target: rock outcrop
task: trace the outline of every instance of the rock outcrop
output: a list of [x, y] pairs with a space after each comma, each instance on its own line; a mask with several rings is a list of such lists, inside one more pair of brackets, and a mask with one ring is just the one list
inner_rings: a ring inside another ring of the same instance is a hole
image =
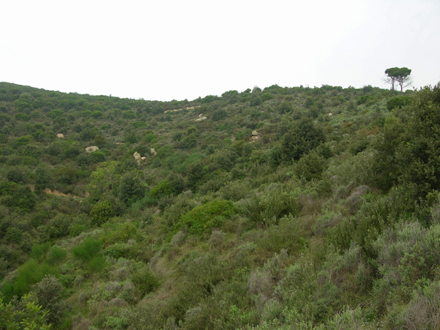
[[97, 146], [92, 146], [85, 148], [85, 150], [88, 154], [89, 153], [99, 150], [99, 147]]
[[250, 143], [251, 142], [257, 142], [255, 141], [259, 140], [260, 136], [260, 133], [256, 132], [258, 131], [253, 131], [252, 134]]

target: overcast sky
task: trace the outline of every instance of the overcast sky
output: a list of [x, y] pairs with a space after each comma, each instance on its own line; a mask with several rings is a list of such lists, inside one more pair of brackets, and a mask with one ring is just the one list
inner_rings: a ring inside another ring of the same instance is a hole
[[387, 88], [381, 79], [388, 67], [407, 67], [412, 69], [413, 87], [437, 84], [440, 80], [440, 0], [277, 0], [267, 1], [249, 0], [123, 1], [66, 0], [44, 1], [0, 0], [0, 81], [9, 82], [52, 90], [153, 100], [191, 100], [211, 94], [219, 95], [228, 90], [243, 90], [257, 86], [263, 88], [274, 84], [291, 87], [302, 85], [311, 87], [325, 84], [345, 87], [370, 85]]

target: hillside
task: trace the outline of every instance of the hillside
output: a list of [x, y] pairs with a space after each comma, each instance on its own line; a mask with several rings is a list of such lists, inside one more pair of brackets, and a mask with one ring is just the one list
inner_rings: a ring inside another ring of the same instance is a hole
[[390, 91], [368, 86], [358, 89], [323, 85], [319, 88], [274, 86], [226, 92], [220, 97], [210, 95], [194, 100], [161, 102], [55, 92], [0, 82], [0, 325], [0, 329], [18, 329], [32, 320], [45, 330], [48, 323], [55, 329], [437, 329], [440, 325], [440, 215], [439, 211], [440, 167], [440, 85], [393, 95]]

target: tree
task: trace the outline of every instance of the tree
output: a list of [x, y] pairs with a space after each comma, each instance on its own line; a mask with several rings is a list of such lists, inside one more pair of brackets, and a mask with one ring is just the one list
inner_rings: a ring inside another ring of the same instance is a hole
[[411, 83], [409, 75], [410, 75], [412, 70], [409, 69], [405, 67], [401, 68], [393, 67], [395, 68], [388, 68], [384, 73], [388, 76], [383, 80], [387, 83], [391, 84], [391, 89], [394, 94], [394, 86], [396, 82], [398, 83], [401, 89], [401, 93], [403, 90], [403, 88], [409, 86]]
[[140, 199], [142, 199], [145, 195], [146, 190], [146, 186], [136, 174], [129, 172], [124, 175], [120, 180], [119, 191], [119, 196], [122, 201], [128, 206]]
[[283, 140], [281, 147], [281, 151], [283, 159], [287, 161], [298, 160], [305, 154], [317, 147], [322, 143], [325, 142], [325, 136], [322, 129], [315, 127], [311, 119], [307, 118], [303, 118], [297, 122], [288, 133], [285, 134]]
[[57, 325], [61, 322], [62, 318], [67, 306], [65, 302], [62, 302], [62, 296], [63, 286], [55, 276], [50, 275], [46, 275], [39, 283], [35, 285], [35, 291], [38, 304], [41, 305], [42, 309], [48, 311], [47, 320], [51, 325]]

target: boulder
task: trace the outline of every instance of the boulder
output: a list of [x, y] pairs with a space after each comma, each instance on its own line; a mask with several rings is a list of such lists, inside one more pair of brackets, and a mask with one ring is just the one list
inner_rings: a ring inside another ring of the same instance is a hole
[[136, 161], [140, 166], [141, 158], [140, 154], [136, 151], [137, 152], [134, 152], [133, 156]]
[[97, 146], [92, 146], [85, 148], [85, 150], [88, 154], [89, 153], [99, 150], [99, 147]]
[[252, 136], [251, 139], [250, 143], [251, 142], [252, 143], [253, 142], [257, 142], [255, 141], [259, 140], [260, 137], [257, 135], [256, 136]]
[[197, 122], [202, 121], [207, 119], [207, 117], [200, 117], [194, 120]]
[[64, 135], [62, 133], [58, 133], [57, 136], [57, 138], [64, 138]]
[[150, 148], [150, 151], [152, 155], [156, 155], [156, 152], [154, 148]]

